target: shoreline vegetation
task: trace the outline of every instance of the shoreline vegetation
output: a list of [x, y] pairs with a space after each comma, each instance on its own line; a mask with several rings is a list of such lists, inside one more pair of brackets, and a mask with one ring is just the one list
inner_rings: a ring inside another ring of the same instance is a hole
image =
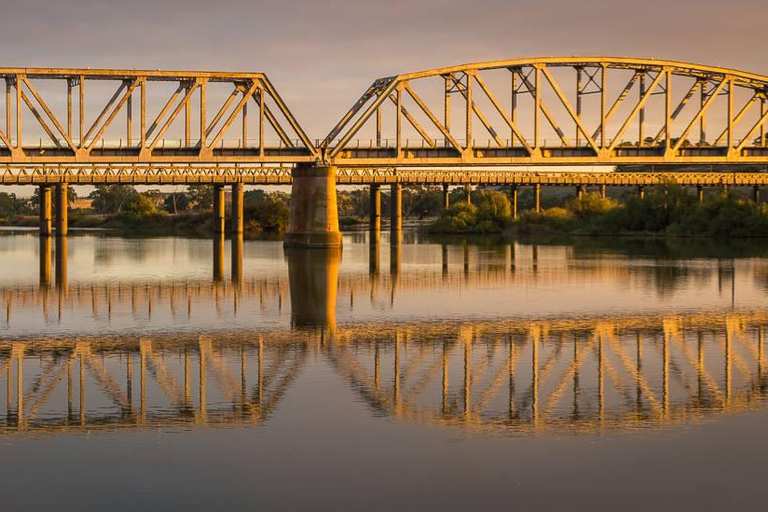
[[[403, 225], [429, 235], [551, 237], [568, 236], [664, 238], [708, 237], [713, 238], [745, 238], [768, 237], [768, 203], [756, 203], [740, 191], [710, 191], [700, 203], [695, 190], [668, 183], [647, 189], [643, 197], [620, 189], [607, 198], [591, 192], [578, 197], [568, 194], [569, 189], [555, 189], [544, 198], [541, 211], [533, 212], [533, 197], [530, 190], [520, 191], [518, 204], [522, 213], [515, 220], [508, 193], [490, 188], [474, 190], [468, 203], [463, 189], [455, 189], [450, 196], [451, 208], [442, 210], [442, 189], [438, 187], [413, 187], [403, 190]], [[183, 192], [163, 193], [157, 190], [138, 192], [134, 187], [123, 185], [97, 186], [87, 199], [78, 199], [70, 186], [69, 227], [108, 230], [115, 233], [136, 236], [174, 235], [208, 237], [212, 230], [212, 187], [193, 185]], [[281, 239], [287, 227], [290, 197], [287, 193], [249, 190], [244, 195], [245, 235], [250, 238]], [[367, 229], [369, 200], [369, 190], [365, 188], [338, 191], [340, 227], [346, 231]], [[0, 191], [0, 226], [37, 227], [37, 193], [30, 198], [21, 198]], [[385, 198], [382, 202], [382, 220], [389, 217], [389, 202]]]
[[425, 228], [426, 232], [433, 234], [466, 234], [505, 233], [523, 236], [568, 235], [579, 236], [685, 237], [741, 238], [768, 237], [768, 204], [755, 202], [735, 193], [723, 192], [710, 194], [700, 203], [696, 195], [686, 188], [670, 183], [651, 188], [643, 197], [631, 196], [620, 199], [606, 198], [592, 192], [566, 201], [561, 205], [543, 209], [539, 212], [525, 211], [516, 220], [512, 217], [510, 200], [504, 193], [490, 190], [478, 192], [474, 204], [458, 203], [442, 213], [435, 222]]

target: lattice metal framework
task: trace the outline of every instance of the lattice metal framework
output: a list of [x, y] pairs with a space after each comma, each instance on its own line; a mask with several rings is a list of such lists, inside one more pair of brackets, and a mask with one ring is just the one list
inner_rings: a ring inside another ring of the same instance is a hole
[[[377, 79], [320, 144], [327, 160], [345, 166], [408, 165], [532, 165], [709, 164], [768, 164], [768, 142], [766, 135], [768, 77], [728, 69], [670, 61], [593, 57], [527, 59], [471, 64]], [[479, 140], [480, 131], [487, 140]]]
[[[60, 69], [14, 69], [0, 69], [0, 76], [5, 82], [5, 99], [0, 109], [5, 115], [5, 126], [0, 129], [0, 164], [97, 162], [146, 163], [173, 162], [196, 163], [239, 162], [291, 163], [316, 161], [317, 151], [269, 79], [262, 73], [225, 73]], [[255, 106], [253, 113], [249, 115], [249, 106]]]

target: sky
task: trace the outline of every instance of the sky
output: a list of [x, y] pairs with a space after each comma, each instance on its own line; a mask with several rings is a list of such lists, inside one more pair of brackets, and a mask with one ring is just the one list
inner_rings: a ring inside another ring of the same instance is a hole
[[545, 0], [520, 2], [512, 0], [392, 0], [373, 2], [366, 0], [286, 0], [280, 1], [238, 0], [4, 0], [0, 20], [0, 53], [3, 57], [2, 67], [65, 67], [263, 71], [269, 76], [311, 138], [322, 138], [376, 77], [467, 62], [542, 56], [598, 55], [664, 58], [715, 65], [768, 74], [767, 46], [761, 41], [765, 25], [765, 0], [664, 0], [627, 1], [619, 0]]

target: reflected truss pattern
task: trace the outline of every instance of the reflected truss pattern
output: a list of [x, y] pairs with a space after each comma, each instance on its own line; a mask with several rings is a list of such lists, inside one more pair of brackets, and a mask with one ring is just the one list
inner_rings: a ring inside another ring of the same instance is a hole
[[764, 407], [768, 392], [763, 340], [768, 318], [765, 311], [588, 318], [512, 319], [496, 321], [350, 325], [333, 330], [285, 330], [207, 334], [200, 336], [158, 334], [142, 338], [119, 335], [71, 338], [0, 340], [0, 404], [7, 412], [0, 419], [0, 432], [60, 432], [106, 428], [142, 428], [261, 424], [270, 418], [313, 352], [323, 357], [372, 409], [399, 420], [474, 430], [522, 433], [587, 432], [665, 427], [711, 416]]
[[298, 345], [265, 345], [260, 336], [249, 339], [228, 339], [226, 345], [209, 335], [193, 338], [163, 339], [158, 343], [149, 338], [97, 340], [91, 339], [0, 343], [0, 374], [6, 388], [6, 416], [0, 419], [1, 431], [58, 431], [127, 428], [205, 426], [232, 424], [261, 424], [271, 415], [303, 365], [307, 355], [305, 347]]
[[[261, 73], [225, 73], [60, 69], [20, 69], [0, 68], [0, 78], [5, 80], [4, 127], [0, 128], [0, 164], [38, 163], [157, 162], [207, 163], [218, 162], [249, 162], [282, 163], [315, 162], [317, 151], [267, 77]], [[253, 114], [249, 115], [249, 106], [254, 106]]]
[[376, 79], [320, 145], [327, 158], [338, 165], [359, 166], [394, 165], [571, 165], [768, 163], [768, 147], [766, 136], [768, 77], [728, 69], [669, 61], [594, 57], [528, 59], [471, 64]]

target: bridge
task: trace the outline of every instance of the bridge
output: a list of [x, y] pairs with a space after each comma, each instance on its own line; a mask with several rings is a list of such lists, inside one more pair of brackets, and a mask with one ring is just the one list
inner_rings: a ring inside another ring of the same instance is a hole
[[503, 319], [472, 322], [434, 322], [345, 325], [332, 330], [277, 329], [211, 332], [200, 334], [121, 334], [67, 337], [32, 336], [0, 340], [0, 402], [6, 413], [0, 416], [0, 432], [4, 435], [31, 433], [37, 435], [103, 429], [178, 429], [263, 424], [276, 414], [280, 403], [310, 360], [325, 360], [372, 411], [398, 420], [475, 431], [495, 431], [528, 435], [656, 429], [764, 407], [768, 392], [764, 340], [768, 316], [763, 309], [725, 312], [711, 311], [694, 314], [634, 315], [594, 318]]
[[[538, 199], [541, 185], [575, 186], [581, 194], [586, 186], [621, 186], [648, 187], [668, 179], [699, 187], [752, 185], [758, 198], [768, 164], [767, 76], [730, 69], [662, 60], [595, 57], [572, 57], [509, 60], [449, 67], [376, 79], [323, 140], [311, 140], [264, 73], [220, 73], [108, 70], [0, 68], [5, 84], [5, 129], [0, 129], [0, 184], [36, 184], [41, 187], [40, 231], [45, 237], [53, 233], [53, 200], [55, 194], [56, 234], [67, 235], [66, 189], [68, 185], [110, 183], [151, 184], [209, 183], [215, 188], [214, 230], [224, 231], [224, 185], [232, 185], [233, 233], [242, 233], [242, 196], [244, 184], [291, 184], [293, 201], [286, 245], [340, 246], [335, 194], [337, 184], [371, 185], [371, 228], [380, 227], [380, 185], [391, 185], [393, 231], [398, 232], [401, 220], [401, 186], [411, 184], [443, 184], [446, 203], [449, 185], [509, 184], [514, 205], [518, 186], [533, 186]], [[511, 171], [512, 166], [639, 166], [650, 172], [626, 173], [540, 173]]]

